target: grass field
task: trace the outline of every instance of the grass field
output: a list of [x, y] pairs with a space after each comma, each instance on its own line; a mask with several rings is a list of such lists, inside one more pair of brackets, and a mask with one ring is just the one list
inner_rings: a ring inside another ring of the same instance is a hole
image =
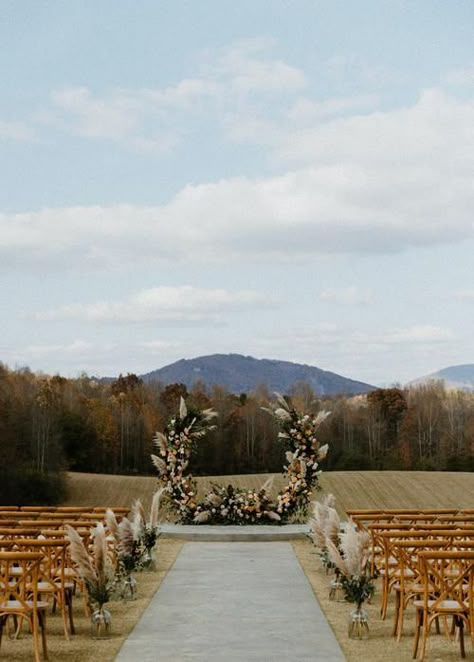
[[[346, 472], [326, 472], [321, 477], [321, 491], [315, 493], [315, 498], [328, 493], [334, 493], [341, 516], [346, 509], [375, 508], [397, 508], [474, 507], [474, 473], [442, 472], [411, 472], [383, 471], [363, 472], [350, 471]], [[144, 477], [73, 473], [67, 473], [69, 495], [65, 505], [103, 506], [130, 506], [134, 499], [140, 498], [148, 510], [152, 495], [158, 484], [154, 477]], [[269, 478], [268, 474], [237, 476], [203, 477], [197, 479], [199, 492], [203, 495], [212, 482], [226, 485], [230, 483], [240, 487], [258, 488]], [[284, 477], [280, 474], [275, 474], [274, 491], [278, 491], [284, 484]]]

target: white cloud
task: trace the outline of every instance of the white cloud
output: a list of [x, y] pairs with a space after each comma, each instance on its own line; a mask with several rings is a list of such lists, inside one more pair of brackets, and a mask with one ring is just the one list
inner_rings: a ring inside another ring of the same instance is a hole
[[450, 329], [429, 325], [416, 325], [409, 328], [395, 329], [383, 337], [382, 341], [390, 344], [397, 343], [401, 343], [411, 345], [418, 343], [422, 343], [433, 344], [451, 342], [456, 338]]
[[449, 84], [463, 86], [470, 86], [474, 84], [474, 66], [467, 66], [469, 67], [460, 68], [450, 71], [445, 78], [446, 82]]
[[221, 55], [210, 68], [210, 75], [227, 82], [228, 86], [239, 94], [246, 94], [254, 92], [277, 92], [279, 95], [304, 88], [306, 79], [302, 71], [289, 65], [282, 61], [269, 58], [266, 54], [276, 44], [273, 40], [265, 38], [258, 38], [247, 40], [243, 40], [234, 44]]
[[135, 130], [138, 120], [138, 114], [140, 107], [138, 100], [123, 94], [106, 100], [94, 97], [89, 89], [85, 87], [70, 87], [52, 92], [52, 100], [55, 105], [65, 111], [69, 112], [72, 116], [76, 131], [81, 135], [92, 137], [117, 138], [123, 138]]
[[320, 299], [326, 302], [347, 305], [365, 305], [371, 303], [371, 292], [365, 289], [361, 289], [355, 286], [351, 286], [346, 288], [329, 288], [321, 292], [319, 296]]
[[406, 108], [330, 120], [310, 129], [289, 133], [275, 148], [281, 159], [294, 161], [293, 168], [283, 174], [255, 179], [240, 177], [186, 186], [162, 207], [115, 206], [77, 207], [0, 215], [0, 263], [5, 267], [14, 263], [47, 265], [51, 268], [123, 265], [131, 264], [139, 255], [142, 261], [157, 263], [169, 260], [190, 262], [240, 260], [300, 259], [323, 253], [371, 252], [384, 253], [401, 251], [409, 247], [462, 241], [473, 235], [474, 180], [472, 174], [474, 163], [474, 101], [461, 101], [435, 90], [422, 94], [414, 105]]
[[0, 120], [0, 141], [5, 141], [9, 140], [21, 142], [30, 142], [34, 140], [35, 136], [34, 130], [24, 122], [14, 121], [4, 121]]
[[[218, 123], [228, 128], [233, 114], [244, 115], [253, 112], [254, 98], [269, 95], [285, 96], [303, 88], [305, 84], [305, 76], [300, 70], [272, 57], [269, 51], [273, 42], [263, 39], [257, 39], [237, 43], [219, 52], [208, 55], [208, 62], [202, 65], [199, 76], [183, 79], [174, 85], [163, 88], [115, 89], [101, 95], [94, 94], [85, 86], [72, 86], [55, 90], [51, 94], [53, 110], [43, 114], [43, 120], [53, 123], [74, 134], [91, 138], [109, 139], [136, 150], [155, 151], [168, 150], [176, 144], [184, 126], [188, 126], [189, 117], [195, 115], [213, 116]], [[182, 113], [188, 116], [183, 120]]]
[[473, 301], [474, 299], [474, 289], [468, 289], [464, 290], [459, 290], [454, 292], [453, 294], [454, 298], [461, 300], [469, 301]]
[[310, 125], [335, 116], [348, 114], [351, 112], [372, 109], [379, 99], [374, 95], [358, 95], [350, 97], [338, 97], [315, 101], [305, 98], [299, 98], [288, 111], [288, 117], [292, 124], [300, 127]]
[[177, 322], [196, 322], [218, 320], [224, 312], [233, 312], [273, 305], [271, 300], [263, 294], [253, 291], [230, 291], [222, 289], [207, 289], [188, 286], [179, 287], [159, 287], [142, 290], [124, 302], [102, 302], [91, 304], [70, 304], [57, 309], [36, 313], [35, 318], [41, 320], [62, 320], [67, 319], [96, 322], [147, 322], [154, 321]]
[[31, 357], [40, 358], [44, 356], [53, 355], [58, 353], [70, 355], [78, 355], [80, 356], [94, 348], [92, 344], [88, 342], [80, 340], [76, 340], [66, 344], [35, 344], [27, 346], [23, 349], [23, 353]]

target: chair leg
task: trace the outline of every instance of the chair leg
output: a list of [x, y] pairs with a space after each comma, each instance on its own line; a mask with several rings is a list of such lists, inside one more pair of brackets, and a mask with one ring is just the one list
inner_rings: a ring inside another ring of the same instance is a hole
[[389, 581], [385, 576], [382, 591], [381, 617], [384, 621], [387, 613], [388, 605], [389, 585]]
[[35, 662], [40, 662], [40, 657], [38, 637], [38, 630], [40, 615], [37, 611], [33, 611], [31, 617], [31, 628], [33, 640], [34, 654], [35, 658]]
[[428, 633], [432, 623], [429, 618], [427, 614], [423, 614], [422, 640], [421, 644], [421, 648], [420, 661], [424, 660], [425, 655], [426, 651], [426, 645]]
[[61, 610], [61, 615], [63, 623], [63, 628], [65, 637], [69, 642], [69, 635], [67, 619], [66, 608], [66, 602], [65, 591], [61, 596], [60, 600], [58, 600], [59, 605]]
[[46, 610], [39, 613], [39, 621], [41, 629], [42, 640], [42, 644], [43, 656], [45, 660], [49, 659], [48, 655], [46, 635]]
[[398, 619], [398, 623], [397, 642], [400, 642], [403, 631], [404, 619], [404, 613], [407, 606], [410, 598], [408, 597], [409, 598], [404, 598], [401, 600], [400, 607], [400, 611]]
[[392, 632], [392, 636], [396, 636], [398, 632], [399, 625], [400, 611], [401, 595], [401, 591], [397, 590], [395, 592], [394, 621]]
[[465, 655], [464, 634], [464, 622], [462, 618], [457, 616], [456, 615], [455, 619], [459, 631], [460, 647], [461, 657], [465, 659]]
[[419, 636], [422, 618], [422, 613], [420, 609], [416, 609], [415, 628], [415, 635], [413, 649], [413, 659], [417, 658], [418, 645], [419, 641]]
[[69, 620], [69, 628], [71, 634], [75, 634], [75, 629], [73, 617], [73, 594], [72, 590], [67, 590], [65, 594]]

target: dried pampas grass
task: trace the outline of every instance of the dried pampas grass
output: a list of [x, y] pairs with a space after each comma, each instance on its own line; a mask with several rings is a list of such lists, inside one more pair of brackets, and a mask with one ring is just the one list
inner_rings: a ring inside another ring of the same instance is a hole
[[92, 531], [93, 547], [93, 552], [97, 576], [98, 581], [102, 584], [105, 584], [106, 580], [107, 547], [106, 533], [103, 525], [100, 521]]
[[210, 518], [211, 513], [208, 511], [203, 511], [197, 514], [196, 514], [193, 520], [195, 524], [202, 524], [208, 521]]
[[132, 524], [128, 518], [123, 518], [118, 526], [119, 535], [118, 550], [120, 556], [129, 556], [133, 555], [134, 547], [134, 533], [133, 529]]
[[120, 541], [119, 540], [119, 532], [118, 523], [115, 514], [111, 509], [107, 509], [105, 515], [105, 519], [107, 527], [110, 533], [116, 542]]
[[332, 540], [327, 539], [326, 544], [330, 559], [342, 573], [348, 577], [357, 576], [361, 576], [365, 574], [370, 555], [370, 535], [365, 531], [359, 530], [353, 522], [349, 521], [344, 532], [339, 535], [339, 547]]
[[159, 512], [161, 499], [166, 489], [164, 486], [154, 493], [151, 504], [150, 513], [149, 525], [154, 528], [158, 527], [159, 519]]
[[152, 463], [158, 471], [160, 475], [165, 473], [167, 469], [167, 467], [166, 462], [157, 456], [153, 454], [151, 454]]
[[72, 561], [76, 565], [82, 579], [88, 583], [93, 584], [97, 581], [97, 574], [90, 557], [81, 538], [75, 529], [68, 525], [65, 525], [65, 536], [70, 544], [70, 553]]
[[310, 536], [317, 547], [323, 551], [326, 547], [326, 540], [329, 539], [337, 546], [339, 542], [339, 536], [341, 525], [340, 519], [335, 508], [335, 499], [333, 495], [329, 493], [322, 502], [314, 502], [313, 516], [310, 522]]

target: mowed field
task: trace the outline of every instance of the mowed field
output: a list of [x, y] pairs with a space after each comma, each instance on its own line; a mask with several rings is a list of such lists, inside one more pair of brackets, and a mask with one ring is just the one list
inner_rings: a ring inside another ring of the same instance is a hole
[[[349, 471], [323, 473], [320, 482], [322, 489], [314, 494], [316, 500], [331, 492], [336, 497], [338, 509], [343, 516], [346, 509], [376, 508], [430, 508], [443, 507], [474, 508], [474, 473], [452, 472], [418, 472], [374, 471], [366, 472]], [[151, 502], [151, 497], [158, 485], [156, 478], [82, 473], [67, 473], [68, 497], [64, 505], [105, 506], [129, 506], [139, 497], [147, 510]], [[204, 494], [212, 483], [258, 489], [272, 474], [256, 474], [233, 476], [203, 477], [197, 478], [199, 493]], [[275, 494], [285, 483], [285, 477], [281, 474], [274, 474], [273, 490]]]

